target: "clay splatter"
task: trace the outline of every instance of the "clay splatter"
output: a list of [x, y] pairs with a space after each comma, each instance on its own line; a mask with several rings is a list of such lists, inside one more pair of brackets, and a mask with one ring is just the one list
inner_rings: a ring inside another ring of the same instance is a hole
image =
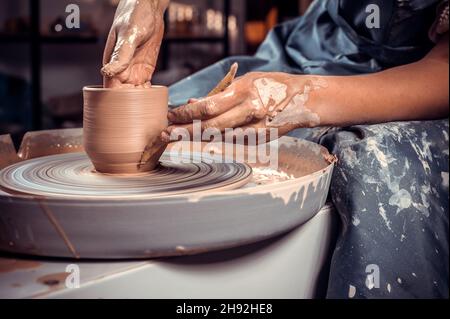
[[403, 189], [400, 189], [399, 191], [391, 196], [389, 200], [389, 204], [393, 206], [397, 206], [398, 207], [397, 212], [398, 213], [404, 209], [406, 209], [410, 207], [412, 203], [412, 198], [410, 194], [407, 190]]
[[348, 297], [350, 298], [354, 298], [354, 297], [356, 294], [356, 287], [352, 285], [349, 285]]
[[262, 78], [254, 81], [254, 85], [257, 90], [262, 103], [263, 103], [264, 107], [268, 107], [269, 111], [273, 111], [287, 96], [287, 85], [276, 81], [272, 79], [268, 78]]
[[442, 184], [443, 187], [448, 188], [449, 188], [449, 172], [441, 172]]
[[15, 272], [13, 271], [24, 270], [28, 270], [38, 268], [41, 264], [42, 263], [30, 260], [11, 259], [5, 258], [0, 258], [0, 273]]

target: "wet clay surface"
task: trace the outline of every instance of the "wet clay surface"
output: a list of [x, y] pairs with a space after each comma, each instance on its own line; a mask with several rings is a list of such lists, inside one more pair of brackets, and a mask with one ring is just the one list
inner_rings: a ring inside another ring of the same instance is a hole
[[12, 259], [0, 258], [0, 273], [5, 273], [12, 272], [20, 270], [28, 270], [38, 268], [41, 264], [42, 263], [36, 261], [30, 260]]
[[20, 160], [16, 153], [13, 142], [12, 141], [10, 136], [8, 135], [3, 135], [1, 136], [0, 137], [0, 169], [1, 169], [17, 162]]
[[38, 278], [37, 282], [50, 287], [55, 287], [64, 284], [66, 279], [70, 274], [71, 273], [63, 272], [61, 273], [56, 273], [43, 276]]
[[329, 165], [337, 161], [336, 157], [330, 154], [323, 146], [316, 150], [311, 149], [309, 145], [301, 142], [291, 146], [283, 145], [280, 148], [279, 164], [282, 171], [288, 172], [297, 178], [311, 174], [324, 169]]
[[63, 154], [83, 151], [82, 138], [82, 130], [78, 129], [64, 129], [62, 130], [53, 130], [30, 132], [26, 133], [22, 141], [18, 154], [21, 159], [26, 160], [38, 157], [57, 154]]
[[107, 89], [88, 87], [84, 89], [84, 125], [83, 132], [85, 149], [98, 172], [110, 174], [134, 174], [153, 170], [156, 166], [164, 148], [159, 149], [155, 152], [155, 156], [144, 165], [140, 165], [141, 156], [147, 144], [152, 140], [160, 136], [161, 132], [167, 127], [168, 97], [168, 91], [166, 87], [154, 86], [150, 88], [120, 89]]
[[[241, 145], [233, 147], [232, 154], [229, 154], [226, 143], [202, 143], [197, 147], [193, 142], [180, 142], [168, 145], [167, 152], [176, 149], [181, 149], [186, 152], [201, 152], [216, 156], [223, 156], [223, 159], [232, 157], [232, 159], [238, 162], [247, 162], [256, 172], [263, 173], [267, 173], [267, 177], [274, 176], [273, 181], [283, 181], [302, 177], [322, 170], [326, 168], [331, 164], [337, 161], [336, 157], [328, 152], [327, 149], [319, 145], [292, 138], [283, 138], [283, 143], [267, 144], [260, 146]], [[259, 157], [254, 158], [250, 155], [258, 152], [268, 154], [273, 153], [277, 153], [277, 160], [276, 167], [269, 167], [271, 163], [267, 163], [261, 162]]]
[[[96, 172], [85, 153], [67, 154], [35, 159], [11, 166], [0, 172], [0, 185], [11, 193], [16, 192], [32, 195], [38, 197], [57, 197], [86, 199], [91, 198], [116, 199], [114, 198], [158, 197], [204, 191], [229, 190], [238, 188], [248, 182], [252, 173], [250, 166], [240, 163], [213, 163], [211, 158], [202, 158], [198, 156], [191, 159], [189, 155], [182, 157], [172, 156], [166, 153], [161, 158], [162, 163], [153, 171], [136, 175], [114, 175], [100, 174]], [[74, 257], [78, 257], [75, 249], [59, 225], [52, 212], [44, 200], [38, 200], [40, 207], [55, 227]]]
[[[291, 180], [297, 178], [323, 170], [331, 163], [336, 161], [335, 156], [328, 153], [326, 149], [320, 146], [295, 139], [283, 138], [283, 143], [275, 148], [278, 155], [278, 167], [275, 169], [259, 162], [249, 164], [253, 169], [253, 177], [247, 185], [242, 185], [246, 188]], [[123, 178], [132, 177], [138, 182], [142, 180], [146, 188], [151, 188], [154, 192], [155, 182], [155, 176], [160, 181], [170, 170], [161, 170], [160, 165], [158, 172], [135, 174], [131, 175], [125, 174], [116, 174], [112, 176], [96, 173], [91, 166], [82, 164], [80, 168], [75, 169], [73, 178], [80, 178], [86, 176], [88, 183], [88, 188], [94, 184], [104, 184], [102, 180], [115, 179], [114, 183], [119, 185], [126, 182]], [[82, 129], [76, 130], [57, 130], [42, 134], [30, 133], [28, 140], [39, 141], [40, 150], [46, 154], [59, 154], [61, 150], [57, 145], [73, 144], [74, 145], [82, 145]], [[186, 152], [203, 152], [209, 155], [218, 156], [225, 152], [225, 144], [202, 143], [196, 148], [192, 142], [179, 142], [168, 145], [167, 152], [182, 150]], [[236, 162], [247, 162], [248, 154], [256, 151], [250, 146], [235, 147], [233, 157]], [[40, 160], [46, 168], [41, 171], [47, 176], [59, 176], [60, 172], [52, 168], [50, 157]], [[62, 163], [61, 171], [68, 172], [65, 158]], [[123, 186], [119, 186], [120, 194], [124, 195]], [[4, 188], [9, 194], [15, 194], [12, 190]], [[272, 146], [266, 144], [266, 154]], [[85, 194], [82, 196], [96, 196], [100, 194]], [[163, 192], [156, 192], [161, 194], [166, 192], [165, 187]], [[158, 181], [159, 189], [162, 184]], [[58, 180], [63, 177], [54, 177]], [[30, 176], [25, 179], [31, 180]], [[195, 188], [193, 183], [191, 187]]]

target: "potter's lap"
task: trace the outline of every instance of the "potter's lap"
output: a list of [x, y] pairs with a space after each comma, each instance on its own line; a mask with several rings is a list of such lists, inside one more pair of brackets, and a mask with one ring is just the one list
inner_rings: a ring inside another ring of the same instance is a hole
[[[343, 233], [338, 242], [333, 258], [329, 297], [347, 297], [350, 284], [357, 286], [357, 297], [448, 297], [448, 222], [448, 192], [449, 152], [448, 141], [449, 124], [447, 120], [392, 123], [367, 126], [358, 126], [342, 129], [333, 129], [319, 138], [321, 143], [325, 145], [338, 156], [339, 161], [334, 172], [331, 188], [331, 197], [343, 221]], [[366, 266], [374, 264], [380, 268], [381, 276], [381, 289], [369, 289], [364, 284]]]

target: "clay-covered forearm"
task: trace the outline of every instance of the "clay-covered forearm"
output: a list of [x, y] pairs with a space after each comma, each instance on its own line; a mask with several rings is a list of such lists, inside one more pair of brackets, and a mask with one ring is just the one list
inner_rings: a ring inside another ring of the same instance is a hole
[[448, 58], [448, 49], [441, 43], [425, 58], [419, 62], [394, 68], [374, 74], [355, 76], [331, 76], [297, 75], [275, 72], [262, 72], [248, 73], [234, 81], [225, 91], [204, 98], [193, 100], [169, 113], [169, 119], [173, 125], [169, 127], [168, 134], [178, 129], [185, 129], [191, 132], [193, 128], [192, 124], [193, 120], [201, 120], [202, 130], [213, 128], [225, 132], [228, 128], [259, 129], [277, 129], [280, 136], [296, 128], [327, 126], [344, 126], [356, 124], [377, 123], [393, 121], [434, 119], [448, 116], [449, 81]]
[[[152, 11], [160, 14], [164, 14], [165, 10], [169, 7], [170, 0], [120, 0], [116, 11], [115, 18], [116, 20], [119, 16], [128, 15], [132, 15], [139, 6], [149, 6]], [[141, 16], [138, 18], [145, 18], [145, 16]]]
[[308, 104], [311, 109], [320, 119], [320, 125], [327, 126], [344, 126], [354, 124], [377, 123], [393, 121], [437, 119], [448, 116], [449, 82], [448, 64], [438, 62], [428, 61], [411, 64], [371, 75], [342, 77], [330, 77], [325, 79], [328, 84], [327, 88], [313, 92]]
[[307, 105], [320, 119], [320, 125], [328, 126], [342, 126], [354, 124], [387, 122], [391, 121], [436, 119], [449, 116], [449, 89], [448, 42], [445, 49], [441, 43], [426, 57], [418, 62], [386, 70], [378, 73], [368, 75], [341, 77], [326, 77], [322, 78], [327, 82], [327, 89], [317, 90], [310, 94], [310, 99]]
[[[153, 7], [157, 10], [163, 14], [165, 14], [164, 13], [168, 7], [170, 2], [170, 0], [145, 0], [151, 2]], [[141, 0], [137, 0], [139, 1]]]

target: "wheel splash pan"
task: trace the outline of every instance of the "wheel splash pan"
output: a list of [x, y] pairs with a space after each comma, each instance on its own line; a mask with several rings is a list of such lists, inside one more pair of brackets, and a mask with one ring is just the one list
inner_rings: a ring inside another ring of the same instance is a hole
[[[257, 172], [269, 172], [268, 164], [258, 162], [249, 164], [254, 170], [254, 178], [246, 185], [236, 190], [182, 194], [157, 198], [101, 199], [46, 198], [12, 194], [0, 190], [0, 250], [5, 252], [50, 257], [97, 259], [130, 259], [193, 254], [241, 245], [263, 240], [287, 231], [305, 222], [315, 215], [325, 203], [336, 158], [320, 145], [290, 137], [284, 137], [265, 146], [267, 150], [278, 152], [277, 173], [290, 178], [282, 180], [268, 178]], [[9, 135], [0, 136], [0, 169], [21, 161], [49, 155], [82, 152], [82, 129], [77, 129], [27, 132], [17, 154]], [[181, 146], [192, 151], [205, 150], [206, 144], [194, 145], [190, 143], [181, 142], [170, 145], [168, 151]], [[246, 158], [247, 147], [233, 150], [235, 158]], [[223, 149], [216, 148], [215, 154], [221, 154]]]

